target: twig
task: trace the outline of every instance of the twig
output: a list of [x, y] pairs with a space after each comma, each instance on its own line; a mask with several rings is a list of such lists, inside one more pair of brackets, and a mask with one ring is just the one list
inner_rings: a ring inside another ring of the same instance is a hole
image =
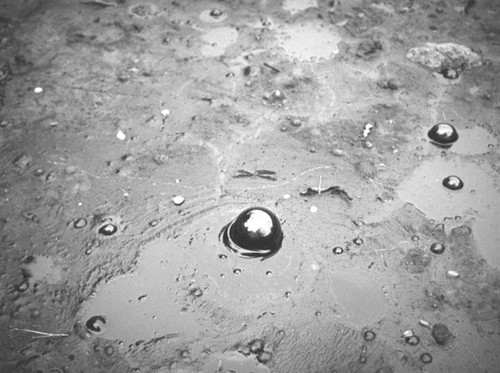
[[267, 67], [273, 71], [277, 73], [280, 73], [281, 71], [281, 70], [271, 65], [266, 62], [264, 62], [263, 65]]
[[32, 333], [37, 334], [37, 336], [32, 336], [33, 339], [43, 338], [60, 337], [65, 337], [69, 336], [69, 334], [63, 333], [48, 333], [29, 329], [17, 328], [11, 328], [12, 330], [17, 331]]

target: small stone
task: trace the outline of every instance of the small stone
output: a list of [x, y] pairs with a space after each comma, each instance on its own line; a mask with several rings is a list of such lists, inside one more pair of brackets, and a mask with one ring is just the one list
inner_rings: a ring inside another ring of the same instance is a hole
[[272, 358], [272, 354], [271, 353], [267, 351], [263, 351], [257, 356], [257, 360], [262, 364], [266, 364], [270, 362]]
[[74, 228], [79, 229], [84, 228], [87, 224], [87, 220], [83, 218], [78, 218], [73, 224]]
[[182, 205], [185, 201], [185, 198], [183, 196], [179, 195], [172, 197], [172, 202], [177, 206], [178, 206]]
[[249, 356], [250, 354], [250, 348], [248, 346], [240, 345], [239, 344], [237, 351], [245, 356]]
[[447, 271], [447, 274], [446, 274], [448, 278], [457, 278], [459, 277], [459, 273], [455, 271], [451, 270]]
[[122, 141], [126, 139], [126, 136], [124, 132], [120, 130], [119, 130], [116, 135], [116, 136], [119, 140], [123, 140]]
[[435, 341], [440, 345], [444, 345], [449, 341], [452, 336], [452, 335], [447, 326], [443, 324], [439, 323], [438, 323], [433, 326], [432, 333], [432, 335]]
[[255, 339], [249, 343], [249, 347], [251, 352], [255, 354], [258, 354], [262, 352], [264, 347], [264, 342], [260, 339]]
[[23, 169], [29, 166], [32, 160], [33, 159], [29, 156], [25, 154], [22, 154], [15, 159], [13, 163], [14, 165], [15, 166], [20, 169]]
[[311, 206], [310, 208], [310, 212], [312, 213], [316, 213], [318, 210], [319, 209], [315, 206]]
[[420, 342], [420, 340], [418, 336], [413, 335], [405, 338], [405, 342], [409, 345], [414, 346], [418, 345]]

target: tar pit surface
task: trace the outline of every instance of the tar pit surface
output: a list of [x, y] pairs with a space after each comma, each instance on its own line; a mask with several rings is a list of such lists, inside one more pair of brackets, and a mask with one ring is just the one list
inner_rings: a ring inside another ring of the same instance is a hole
[[500, 122], [500, 3], [493, 1], [336, 1], [310, 0], [256, 1], [3, 0], [0, 11], [0, 372], [190, 372], [285, 373], [359, 372], [500, 372], [500, 161], [499, 150]]

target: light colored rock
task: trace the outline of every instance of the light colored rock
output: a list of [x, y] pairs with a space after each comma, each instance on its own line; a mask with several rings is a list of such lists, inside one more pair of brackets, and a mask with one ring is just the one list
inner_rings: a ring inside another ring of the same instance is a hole
[[427, 43], [422, 47], [416, 47], [409, 50], [405, 56], [410, 60], [419, 63], [429, 68], [439, 70], [443, 68], [465, 70], [480, 66], [482, 65], [481, 56], [471, 50], [467, 47], [459, 44], [451, 43], [443, 43], [439, 44], [433, 43]]

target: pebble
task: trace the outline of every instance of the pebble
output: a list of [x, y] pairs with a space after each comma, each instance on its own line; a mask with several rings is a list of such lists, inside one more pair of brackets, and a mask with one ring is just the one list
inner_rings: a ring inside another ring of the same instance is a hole
[[263, 351], [264, 346], [264, 342], [260, 339], [256, 339], [252, 341], [249, 344], [250, 351], [255, 354], [257, 354]]
[[449, 341], [452, 336], [452, 335], [447, 326], [443, 324], [439, 323], [438, 323], [433, 326], [432, 333], [432, 335], [435, 341], [440, 345], [444, 345]]
[[116, 135], [116, 136], [119, 140], [123, 140], [122, 141], [126, 139], [126, 136], [124, 132], [120, 130], [119, 129]]
[[29, 166], [32, 160], [33, 159], [29, 156], [25, 154], [22, 154], [15, 159], [13, 163], [14, 165], [15, 166], [20, 169], [23, 169]]
[[459, 273], [455, 271], [451, 270], [450, 269], [447, 273], [447, 277], [450, 278], [457, 278], [459, 277]]
[[185, 201], [185, 198], [183, 196], [179, 195], [172, 197], [172, 202], [177, 206], [178, 206], [182, 205]]
[[271, 361], [272, 357], [272, 355], [271, 353], [267, 351], [263, 351], [257, 356], [257, 360], [262, 364], [266, 364]]
[[87, 224], [87, 220], [83, 218], [78, 218], [73, 224], [74, 228], [79, 229], [84, 228]]
[[318, 207], [314, 206], [311, 206], [310, 208], [310, 212], [312, 213], [316, 213], [318, 211]]

